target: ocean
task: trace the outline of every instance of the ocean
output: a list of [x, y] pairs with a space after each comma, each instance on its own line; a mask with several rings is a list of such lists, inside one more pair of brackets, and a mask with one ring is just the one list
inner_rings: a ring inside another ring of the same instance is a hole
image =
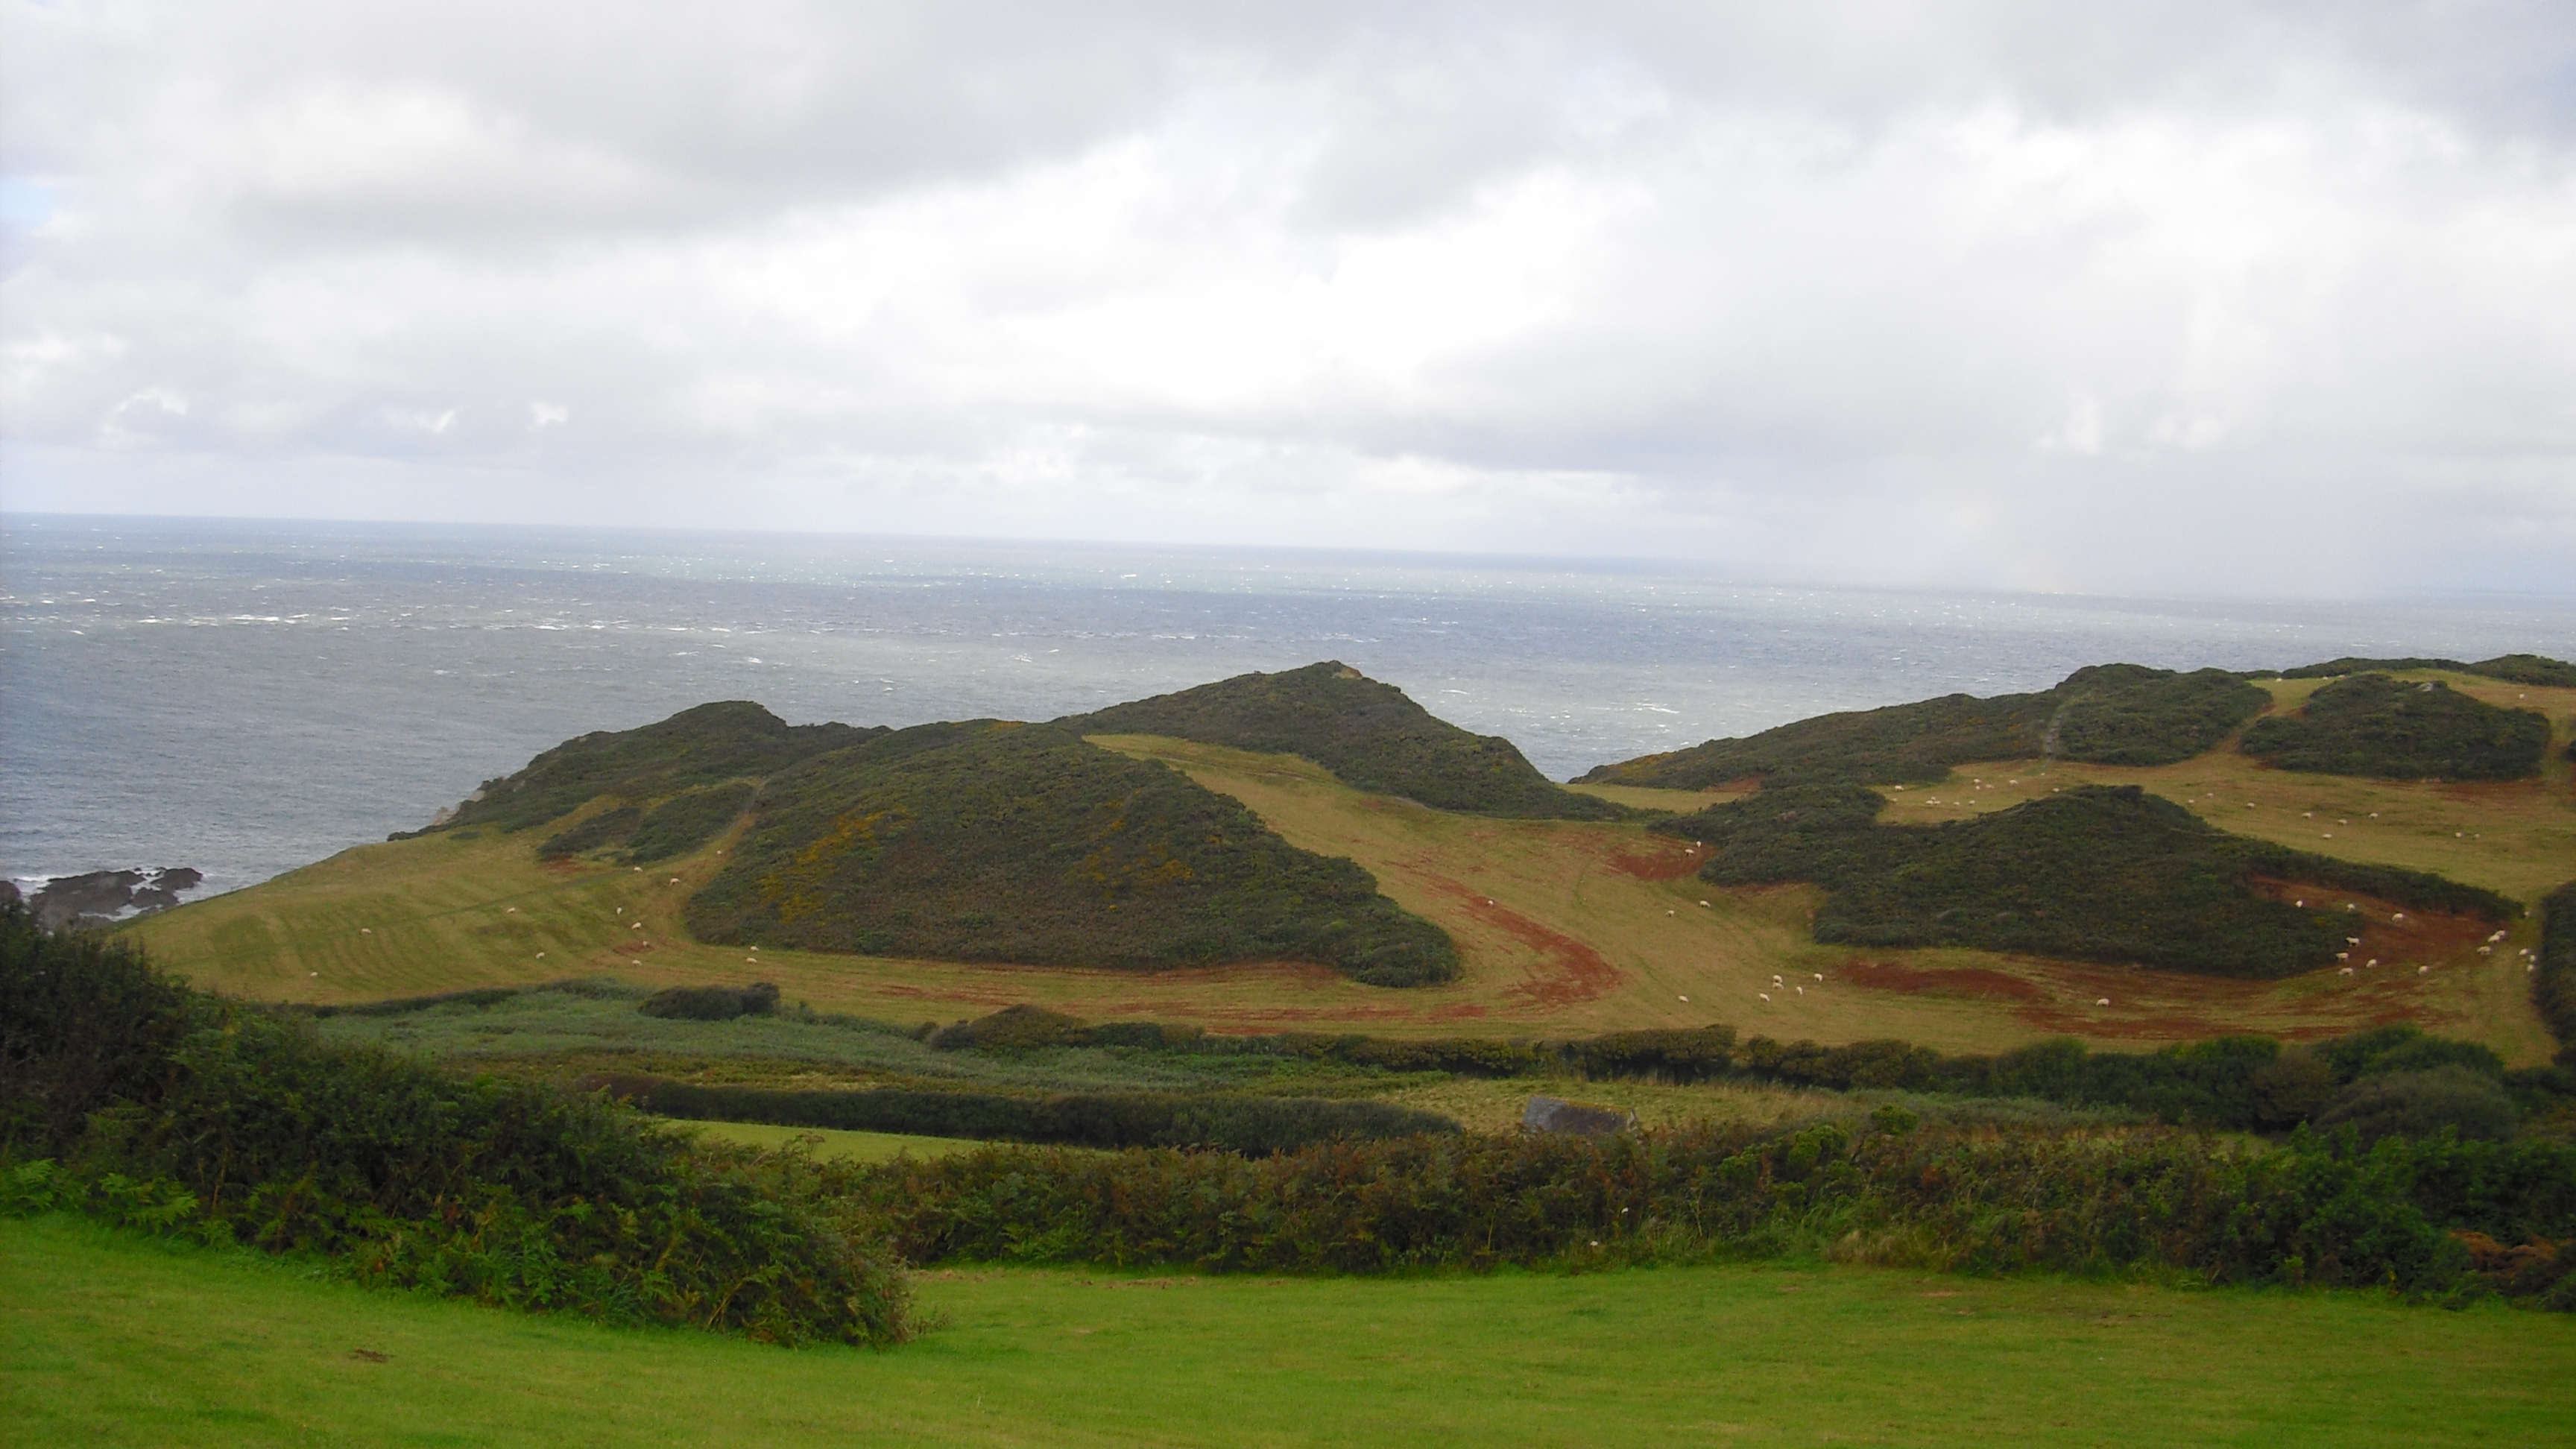
[[1336, 659], [1400, 687], [1433, 712], [1471, 730], [1510, 737], [1549, 776], [1817, 714], [1941, 695], [2042, 689], [2081, 665], [2119, 660], [2170, 667], [2282, 667], [2347, 654], [2482, 657], [2515, 650], [2576, 658], [2576, 597], [2456, 597], [2362, 602], [2196, 601], [1750, 585], [1661, 563], [873, 538], [0, 515], [0, 870], [21, 883], [101, 868], [193, 866], [210, 892], [234, 889], [428, 820], [436, 811], [565, 737], [642, 724], [709, 699], [754, 699], [792, 722], [910, 723], [976, 717], [1043, 719], [1237, 674]]

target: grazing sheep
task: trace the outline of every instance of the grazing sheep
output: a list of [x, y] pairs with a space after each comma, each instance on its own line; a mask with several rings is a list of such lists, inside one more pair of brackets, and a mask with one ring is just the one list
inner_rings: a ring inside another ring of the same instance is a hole
[[1771, 998], [1768, 993], [1763, 993], [1757, 992], [1757, 996], [1761, 1001], [1770, 1002]]
[[1686, 1003], [1691, 999], [1686, 995], [1678, 995], [1676, 1000]]
[[2429, 965], [2422, 965], [2418, 967], [2418, 974], [2428, 974], [2430, 969]]
[[2111, 1005], [2111, 999], [2106, 997], [2097, 1000], [2096, 1005], [2104, 1007]]
[[2339, 975], [2346, 976], [2350, 976], [2354, 974], [2353, 968], [2347, 967], [2340, 968]]
[[2493, 946], [2483, 945], [2477, 948], [2477, 954], [2484, 955], [2492, 955]]
[[1821, 984], [1825, 979], [1821, 973], [1814, 973], [1814, 979]]

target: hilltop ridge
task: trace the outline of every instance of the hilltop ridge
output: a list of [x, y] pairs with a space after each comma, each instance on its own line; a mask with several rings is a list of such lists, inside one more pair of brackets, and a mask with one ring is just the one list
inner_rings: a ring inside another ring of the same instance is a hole
[[1392, 685], [1374, 681], [1338, 661], [1325, 661], [1293, 670], [1245, 675], [1058, 720], [1055, 724], [1085, 734], [1159, 735], [1254, 752], [1302, 756], [1356, 789], [1401, 797], [1446, 810], [1502, 817], [1607, 820], [1626, 813], [1615, 804], [1565, 790], [1544, 777], [1508, 739], [1478, 735], [1439, 719]]

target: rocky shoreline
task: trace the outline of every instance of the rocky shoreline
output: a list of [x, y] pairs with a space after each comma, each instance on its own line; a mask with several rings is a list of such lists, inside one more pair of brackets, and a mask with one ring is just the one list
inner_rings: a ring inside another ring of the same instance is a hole
[[[129, 916], [148, 913], [179, 904], [182, 894], [201, 886], [204, 874], [188, 866], [102, 870], [50, 879], [23, 898], [43, 930], [56, 931], [72, 927], [104, 925]], [[13, 882], [0, 881], [0, 897], [21, 898], [21, 893]]]

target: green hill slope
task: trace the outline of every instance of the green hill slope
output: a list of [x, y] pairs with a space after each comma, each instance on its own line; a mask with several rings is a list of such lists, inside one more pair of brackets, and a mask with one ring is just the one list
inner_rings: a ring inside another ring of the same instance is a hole
[[2283, 671], [2279, 677], [2287, 679], [2326, 678], [2371, 672], [2441, 670], [2530, 685], [2576, 688], [2576, 664], [2534, 654], [2517, 653], [2469, 663], [2436, 657], [2376, 658], [2346, 657]]
[[1431, 715], [1393, 686], [1367, 679], [1341, 663], [1329, 661], [1275, 674], [1254, 673], [1055, 722], [1080, 734], [1159, 735], [1257, 752], [1293, 754], [1308, 758], [1358, 790], [1395, 795], [1446, 810], [1518, 818], [1614, 819], [1625, 813], [1611, 803], [1564, 790], [1542, 776], [1508, 740], [1498, 736], [1477, 736]]
[[2369, 672], [2341, 678], [2316, 690], [2300, 713], [2262, 719], [2249, 729], [2238, 748], [2287, 770], [2396, 779], [2491, 780], [2525, 778], [2538, 772], [2551, 735], [2546, 717], [2539, 712], [2496, 707], [2452, 690], [2440, 681], [2406, 682]]
[[2342, 912], [2267, 899], [2252, 888], [2259, 877], [2369, 894], [2410, 906], [2507, 918], [2518, 908], [2499, 895], [2419, 872], [2360, 865], [2231, 835], [2136, 787], [2085, 787], [1980, 817], [1928, 827], [1878, 826], [1883, 798], [1856, 784], [1783, 786], [1650, 828], [1714, 847], [1701, 878], [1725, 885], [1815, 882], [1830, 892], [1812, 925], [1816, 940], [1892, 947], [1950, 945], [2140, 964], [2220, 976], [2272, 978], [2328, 964], [2344, 946]]
[[982, 721], [897, 731], [809, 761], [770, 779], [730, 863], [688, 906], [692, 931], [703, 941], [1029, 964], [1143, 968], [1284, 958], [1325, 962], [1368, 984], [1403, 986], [1448, 980], [1458, 972], [1456, 950], [1443, 931], [1386, 900], [1361, 866], [1290, 847], [1239, 802], [1205, 789], [1170, 767], [1101, 750], [1065, 728]]
[[2048, 756], [2101, 764], [2151, 765], [2177, 762], [2208, 750], [2269, 703], [2268, 693], [2238, 677], [2212, 668], [2186, 673], [2123, 664], [2082, 668], [2048, 691], [1979, 698], [1961, 694], [1867, 711], [1835, 713], [1789, 724], [1748, 737], [1711, 741], [1689, 749], [1602, 766], [1582, 777], [1585, 782], [1697, 790], [1758, 776], [1770, 787], [1831, 782], [1878, 784], [1936, 781], [1957, 764]]

